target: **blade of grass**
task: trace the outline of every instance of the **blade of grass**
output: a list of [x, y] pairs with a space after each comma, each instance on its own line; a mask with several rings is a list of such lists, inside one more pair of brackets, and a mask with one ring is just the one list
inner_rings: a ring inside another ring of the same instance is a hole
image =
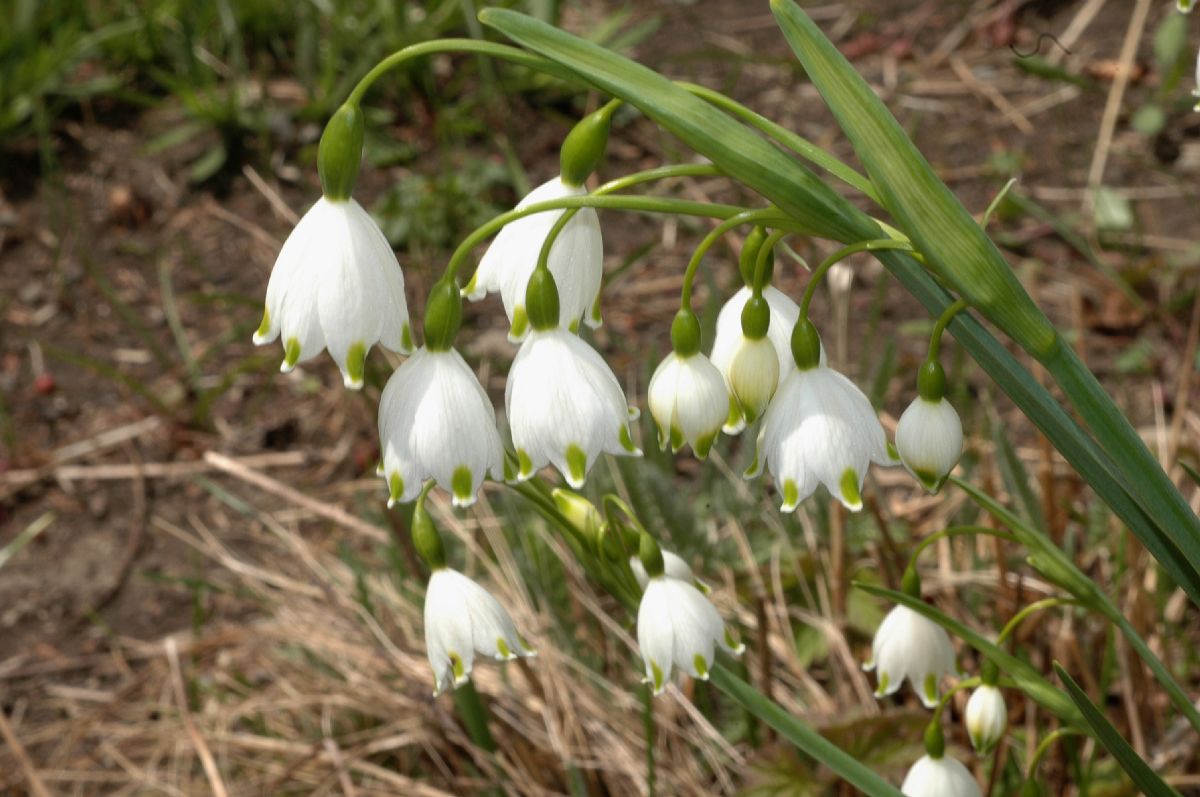
[[1162, 780], [1117, 731], [1081, 688], [1058, 662], [1054, 662], [1054, 669], [1066, 687], [1067, 693], [1079, 710], [1096, 738], [1109, 752], [1138, 788], [1148, 797], [1181, 797], [1178, 792]]

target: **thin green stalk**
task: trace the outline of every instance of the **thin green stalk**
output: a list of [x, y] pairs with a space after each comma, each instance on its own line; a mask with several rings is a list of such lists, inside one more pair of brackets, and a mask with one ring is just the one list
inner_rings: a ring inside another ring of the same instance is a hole
[[745, 709], [764, 722], [801, 750], [871, 797], [904, 797], [899, 790], [799, 719], [788, 714], [785, 710], [719, 664], [714, 664], [710, 673], [710, 681]]
[[947, 326], [958, 313], [970, 306], [964, 299], [958, 299], [946, 308], [938, 317], [931, 333], [929, 351], [927, 359], [936, 360], [939, 355], [942, 336]]
[[758, 252], [756, 257], [752, 289], [754, 296], [760, 297], [766, 280], [767, 263], [776, 245], [789, 234], [787, 230], [777, 229], [766, 237]]
[[915, 569], [919, 555], [931, 545], [940, 539], [951, 538], [960, 536], [983, 535], [1001, 539], [1019, 544], [1019, 538], [1012, 534], [999, 530], [976, 525], [949, 527], [934, 533], [921, 540], [912, 552], [908, 565], [909, 569]]
[[[710, 164], [684, 164], [665, 166], [638, 172], [609, 181], [590, 193], [591, 197], [611, 194], [647, 182], [675, 177], [696, 176], [713, 176], [721, 173], [718, 168]], [[580, 208], [572, 208], [561, 214], [549, 231], [540, 249], [536, 269], [547, 268], [549, 254], [560, 233], [574, 216], [579, 212]], [[612, 102], [620, 103], [619, 99]]]
[[690, 307], [694, 279], [702, 260], [709, 250], [721, 237], [734, 228], [749, 223], [774, 224], [788, 222], [788, 217], [775, 208], [747, 210], [724, 221], [707, 234], [694, 251], [685, 272], [681, 294], [681, 307]]
[[813, 296], [817, 287], [831, 267], [847, 257], [861, 252], [887, 250], [901, 250], [909, 252], [913, 251], [912, 244], [907, 241], [885, 238], [857, 242], [846, 246], [835, 252], [827, 258], [815, 269], [806, 286], [800, 305], [800, 319], [806, 319]]
[[1060, 606], [1082, 606], [1078, 600], [1058, 597], [1050, 597], [1029, 604], [1013, 615], [1002, 629], [996, 640], [996, 645], [1002, 645], [1015, 631], [1023, 621], [1032, 615], [1043, 610]]
[[584, 195], [541, 202], [500, 214], [476, 229], [463, 240], [453, 254], [447, 265], [443, 278], [456, 278], [458, 270], [472, 248], [496, 233], [504, 226], [516, 220], [538, 213], [554, 210], [588, 207], [654, 213], [668, 213], [722, 219], [726, 219], [746, 211], [743, 207], [711, 203], [689, 201], [671, 198], [622, 195], [593, 196]]
[[1069, 727], [1061, 727], [1046, 735], [1037, 746], [1026, 768], [1025, 779], [1032, 780], [1039, 764], [1054, 743], [1065, 737], [1076, 736], [1085, 736], [1086, 734], [1077, 729]]

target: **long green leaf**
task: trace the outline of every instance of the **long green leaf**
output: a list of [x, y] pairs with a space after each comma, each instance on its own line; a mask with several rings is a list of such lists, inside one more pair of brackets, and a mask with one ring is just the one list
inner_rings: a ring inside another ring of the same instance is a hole
[[1117, 731], [1081, 688], [1056, 661], [1053, 666], [1057, 674], [1064, 684], [1068, 694], [1081, 713], [1096, 738], [1111, 754], [1137, 787], [1148, 797], [1181, 797], [1179, 792], [1163, 781], [1147, 763], [1133, 749]]
[[[1200, 522], [1152, 455], [1106, 393], [1029, 297], [995, 246], [935, 173], [886, 107], [813, 22], [792, 0], [772, 0], [772, 8], [784, 35], [841, 126], [879, 192], [880, 199], [925, 256], [930, 267], [988, 317], [1046, 366], [1090, 427], [1109, 458], [1109, 471], [1119, 475], [1129, 495], [1152, 521], [1149, 528], [1134, 532], [1159, 555], [1176, 560], [1168, 569], [1200, 571]], [[1199, 605], [1200, 597], [1190, 593]]]
[[856, 587], [878, 597], [907, 607], [923, 615], [944, 628], [950, 633], [962, 639], [997, 665], [1001, 672], [1013, 679], [1021, 690], [1064, 722], [1082, 729], [1086, 727], [1082, 715], [1062, 691], [1055, 687], [1029, 664], [1010, 654], [967, 626], [920, 599], [900, 592], [865, 583], [855, 582]]
[[903, 793], [803, 722], [789, 714], [777, 704], [720, 665], [715, 665], [709, 675], [712, 683], [803, 751], [870, 797], [903, 797]]

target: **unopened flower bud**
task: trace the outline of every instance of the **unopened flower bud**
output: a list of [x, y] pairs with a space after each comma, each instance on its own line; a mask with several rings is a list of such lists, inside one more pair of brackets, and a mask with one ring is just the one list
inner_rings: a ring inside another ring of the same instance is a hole
[[965, 709], [964, 722], [972, 745], [980, 755], [988, 755], [1003, 737], [1007, 727], [1007, 708], [1000, 689], [993, 685], [982, 685], [973, 691]]

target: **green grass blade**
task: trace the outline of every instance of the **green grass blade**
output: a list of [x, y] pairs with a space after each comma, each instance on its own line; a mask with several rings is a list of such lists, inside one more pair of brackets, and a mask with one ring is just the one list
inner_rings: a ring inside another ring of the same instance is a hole
[[1096, 738], [1111, 754], [1137, 787], [1148, 797], [1181, 797], [1178, 792], [1162, 780], [1117, 731], [1076, 682], [1071, 678], [1060, 664], [1055, 661], [1054, 669], [1064, 684], [1070, 698], [1078, 708]]
[[960, 638], [996, 664], [1002, 673], [1013, 679], [1021, 690], [1064, 722], [1070, 725], [1086, 728], [1082, 714], [1063, 692], [1055, 687], [1029, 664], [1010, 654], [967, 626], [920, 599], [900, 592], [865, 583], [855, 582], [856, 587], [870, 594], [907, 607], [923, 615], [944, 628], [951, 634]]
[[870, 797], [902, 797], [902, 793], [877, 774], [828, 740], [811, 727], [786, 712], [777, 704], [720, 665], [714, 665], [709, 677], [712, 683], [796, 746]]

